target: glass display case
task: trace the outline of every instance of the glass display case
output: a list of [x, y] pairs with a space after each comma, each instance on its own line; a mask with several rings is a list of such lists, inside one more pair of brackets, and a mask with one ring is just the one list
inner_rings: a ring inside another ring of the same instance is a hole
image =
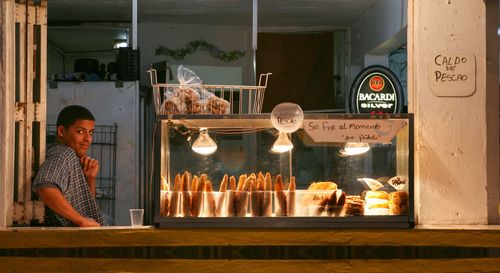
[[[270, 114], [220, 115], [180, 115], [158, 116], [156, 124], [154, 174], [154, 222], [157, 227], [279, 227], [285, 228], [314, 227], [319, 228], [372, 227], [407, 228], [413, 226], [413, 118], [411, 114], [370, 115], [358, 114], [328, 114], [306, 113], [301, 128], [293, 133], [282, 135], [273, 127]], [[280, 146], [281, 137], [291, 141], [291, 145]]]

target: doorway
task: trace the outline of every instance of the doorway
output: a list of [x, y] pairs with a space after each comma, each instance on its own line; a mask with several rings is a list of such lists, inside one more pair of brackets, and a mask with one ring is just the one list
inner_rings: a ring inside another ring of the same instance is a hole
[[305, 110], [330, 110], [343, 108], [344, 102], [343, 95], [345, 91], [342, 86], [345, 81], [343, 76], [345, 57], [342, 49], [338, 54], [334, 45], [338, 44], [336, 41], [334, 31], [317, 33], [259, 33], [258, 39], [259, 45], [256, 55], [257, 75], [271, 71], [272, 75], [267, 88], [262, 112], [270, 112], [278, 104], [282, 102], [291, 102], [299, 104]]

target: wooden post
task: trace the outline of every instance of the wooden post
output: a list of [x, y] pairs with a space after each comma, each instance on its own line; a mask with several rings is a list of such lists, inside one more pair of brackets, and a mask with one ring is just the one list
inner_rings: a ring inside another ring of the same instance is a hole
[[35, 5], [33, 1], [0, 0], [0, 107], [1, 111], [0, 122], [0, 174], [0, 196], [4, 197], [0, 203], [0, 228], [14, 224], [28, 225], [33, 220], [41, 221], [43, 217], [43, 204], [38, 201], [32, 202], [31, 197], [31, 182], [39, 165], [43, 160], [45, 151], [46, 89], [46, 55], [47, 31], [46, 22], [47, 0], [42, 0]]
[[11, 225], [12, 221], [13, 199], [14, 159], [15, 106], [15, 57], [13, 53], [15, 52], [15, 20], [16, 16], [15, 9], [16, 5], [14, 0], [0, 0], [0, 140], [0, 198], [0, 227]]

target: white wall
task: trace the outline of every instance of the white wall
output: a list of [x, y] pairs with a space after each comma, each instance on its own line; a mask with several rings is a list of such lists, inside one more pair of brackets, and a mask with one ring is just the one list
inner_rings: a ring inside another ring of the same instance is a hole
[[[253, 84], [253, 55], [251, 45], [251, 27], [217, 26], [187, 25], [173, 25], [169, 24], [145, 22], [138, 25], [138, 46], [140, 50], [140, 61], [141, 85], [150, 86], [149, 75], [146, 71], [150, 68], [151, 63], [167, 60], [172, 64], [182, 64], [189, 67], [190, 65], [199, 66], [220, 66], [241, 67], [243, 71], [243, 84]], [[199, 50], [182, 60], [177, 60], [164, 56], [155, 56], [155, 49], [161, 45], [173, 49], [181, 49], [186, 47], [188, 43], [196, 40], [204, 40], [218, 47], [225, 52], [236, 50], [245, 51], [246, 53], [245, 57], [227, 63], [212, 56], [206, 51]], [[218, 84], [226, 84], [224, 81]]]
[[[498, 141], [499, 123], [498, 117], [499, 101], [498, 78], [498, 36], [492, 31], [498, 26], [498, 1], [453, 1], [411, 0], [413, 8], [412, 17], [413, 26], [409, 36], [411, 48], [409, 58], [409, 85], [410, 89], [409, 110], [415, 114], [415, 171], [416, 209], [418, 224], [498, 224], [499, 168], [499, 145]], [[475, 56], [475, 92], [467, 96], [444, 96], [436, 96], [431, 90], [428, 78], [434, 73], [429, 65], [433, 56], [438, 53], [452, 53], [458, 51], [469, 52]]]
[[114, 82], [58, 82], [58, 87], [54, 89], [47, 89], [47, 124], [55, 124], [60, 110], [66, 106], [73, 104], [78, 104], [88, 108], [93, 114], [96, 119], [96, 125], [112, 125], [117, 122], [116, 172], [115, 203], [115, 225], [130, 225], [128, 209], [138, 206], [138, 183], [139, 179], [138, 168], [139, 161], [138, 154], [139, 144], [138, 133], [139, 129], [138, 120], [139, 95], [138, 88], [134, 82], [124, 82], [123, 88], [115, 88]]

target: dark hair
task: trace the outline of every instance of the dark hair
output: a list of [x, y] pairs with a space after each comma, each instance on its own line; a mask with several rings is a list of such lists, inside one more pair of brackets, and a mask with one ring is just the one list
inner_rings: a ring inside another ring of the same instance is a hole
[[66, 107], [60, 111], [57, 120], [57, 126], [63, 125], [66, 129], [67, 128], [71, 126], [73, 124], [78, 120], [90, 120], [95, 121], [95, 119], [91, 112], [86, 108], [82, 106], [76, 105], [71, 105]]

